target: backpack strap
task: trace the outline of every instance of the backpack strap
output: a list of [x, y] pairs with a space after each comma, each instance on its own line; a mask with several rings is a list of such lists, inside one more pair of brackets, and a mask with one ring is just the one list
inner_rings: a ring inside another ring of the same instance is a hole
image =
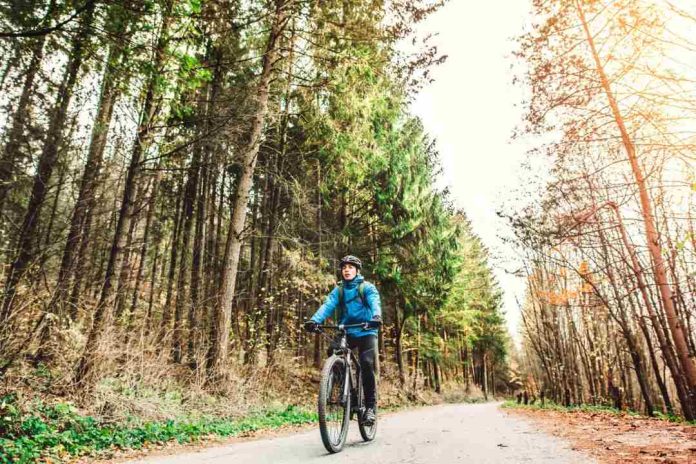
[[[334, 317], [337, 325], [339, 323], [347, 309], [345, 301], [345, 290], [343, 286], [343, 282], [341, 282], [337, 285], [338, 289], [338, 295], [339, 303], [336, 308], [334, 312]], [[369, 308], [369, 304], [366, 298], [365, 293], [365, 282], [361, 282], [358, 286], [358, 295], [361, 301], [362, 305]]]
[[335, 324], [339, 324], [342, 318], [345, 311], [345, 291], [343, 286], [343, 282], [339, 282], [337, 286], [338, 290], [338, 296], [339, 302], [334, 312]]
[[369, 309], [369, 304], [366, 299], [364, 285], [365, 287], [365, 283], [364, 281], [359, 284], [358, 289], [358, 294], [361, 301], [362, 305], [368, 307]]

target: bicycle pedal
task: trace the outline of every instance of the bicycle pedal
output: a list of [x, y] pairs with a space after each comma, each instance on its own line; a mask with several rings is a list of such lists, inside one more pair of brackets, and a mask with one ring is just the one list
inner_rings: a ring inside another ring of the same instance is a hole
[[362, 424], [369, 427], [370, 426], [374, 425], [376, 421], [376, 415], [373, 410], [370, 415], [366, 409], [361, 416], [360, 419], [361, 424]]

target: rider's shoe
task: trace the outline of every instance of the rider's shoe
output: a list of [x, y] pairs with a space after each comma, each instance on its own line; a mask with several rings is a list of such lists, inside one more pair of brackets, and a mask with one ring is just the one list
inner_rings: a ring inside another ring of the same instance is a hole
[[376, 414], [374, 409], [372, 408], [367, 408], [363, 416], [363, 424], [369, 426], [374, 424], [376, 420]]

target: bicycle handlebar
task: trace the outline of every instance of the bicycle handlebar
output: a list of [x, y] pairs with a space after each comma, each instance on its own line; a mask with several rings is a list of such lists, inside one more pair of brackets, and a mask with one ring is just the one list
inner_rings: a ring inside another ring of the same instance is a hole
[[318, 324], [316, 327], [319, 329], [323, 329], [344, 330], [350, 328], [354, 328], [361, 327], [366, 330], [377, 327], [370, 327], [370, 322], [364, 322], [362, 323], [354, 324], [326, 325], [322, 325]]

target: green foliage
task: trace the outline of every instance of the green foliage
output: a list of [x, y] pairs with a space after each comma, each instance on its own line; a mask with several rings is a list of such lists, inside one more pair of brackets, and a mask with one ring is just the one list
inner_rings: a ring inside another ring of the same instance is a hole
[[65, 459], [71, 456], [93, 455], [113, 449], [137, 449], [152, 443], [162, 443], [173, 441], [184, 443], [197, 440], [210, 435], [223, 436], [234, 436], [263, 429], [271, 429], [289, 425], [308, 423], [316, 421], [316, 414], [291, 406], [281, 410], [261, 411], [240, 419], [203, 417], [197, 419], [157, 422], [147, 422], [135, 425], [109, 425], [101, 423], [93, 417], [80, 415], [73, 405], [65, 403], [51, 405], [36, 403], [30, 411], [20, 411], [13, 396], [5, 396], [0, 402], [0, 413], [2, 417], [0, 424], [0, 463], [30, 463], [42, 458]]
[[583, 404], [566, 406], [547, 400], [543, 406], [540, 402], [536, 402], [533, 404], [519, 404], [513, 400], [507, 400], [500, 406], [503, 408], [537, 410], [550, 410], [562, 412], [575, 412], [598, 413], [605, 413], [617, 415], [625, 414], [637, 417], [642, 415], [634, 410], [619, 410], [608, 405], [600, 404]]
[[[439, 169], [438, 153], [419, 120], [408, 115], [402, 90], [387, 78], [382, 68], [384, 50], [363, 44], [350, 47], [346, 43], [342, 53], [351, 58], [332, 62], [326, 73], [330, 77], [326, 93], [311, 99], [299, 95], [303, 144], [302, 151], [316, 154], [323, 182], [319, 186], [328, 213], [345, 211], [345, 220], [336, 214], [326, 217], [335, 246], [329, 255], [340, 255], [348, 251], [368, 258], [367, 277], [377, 283], [381, 291], [388, 322], [400, 322], [405, 334], [403, 346], [413, 349], [416, 338], [420, 340], [419, 351], [423, 358], [445, 367], [454, 367], [458, 362], [460, 334], [469, 347], [475, 346], [481, 356], [486, 351], [495, 363], [504, 363], [507, 337], [500, 309], [500, 292], [492, 276], [486, 251], [465, 220], [450, 206], [447, 192], [434, 188]], [[345, 197], [336, 192], [349, 192]]]
[[[604, 413], [618, 415], [626, 415], [634, 417], [648, 417], [643, 414], [632, 409], [620, 410], [607, 405], [596, 405], [588, 404], [572, 405], [567, 407], [553, 402], [547, 402], [543, 407], [539, 404], [530, 405], [518, 404], [511, 400], [506, 402], [500, 407], [540, 410], [538, 409], [550, 409], [562, 412], [569, 412]], [[673, 414], [666, 414], [656, 410], [653, 417], [658, 420], [662, 420], [675, 423], [696, 425], [696, 420], [692, 421], [687, 421], [681, 416]]]
[[696, 420], [692, 421], [687, 421], [681, 416], [673, 414], [666, 414], [659, 411], [655, 411], [654, 416], [658, 419], [663, 420], [675, 423], [685, 423], [693, 425], [696, 425]]

